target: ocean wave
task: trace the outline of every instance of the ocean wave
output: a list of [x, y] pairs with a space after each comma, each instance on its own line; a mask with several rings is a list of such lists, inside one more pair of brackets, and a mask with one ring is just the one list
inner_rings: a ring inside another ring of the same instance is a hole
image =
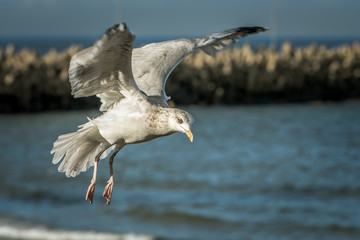
[[348, 195], [355, 196], [359, 196], [360, 194], [360, 187], [355, 185], [356, 186], [341, 186], [319, 185], [300, 185], [289, 183], [284, 183], [277, 187], [274, 188], [278, 190], [278, 191], [283, 192], [299, 192], [309, 194], [319, 194], [335, 196], [350, 196]]
[[67, 194], [62, 194], [62, 191], [56, 191], [58, 192], [53, 191], [50, 189], [37, 189], [33, 187], [21, 186], [14, 187], [12, 186], [4, 186], [4, 190], [2, 192], [3, 196], [6, 197], [13, 199], [16, 199], [29, 202], [30, 201], [36, 202], [45, 201], [51, 202], [56, 204], [56, 203], [60, 204], [71, 203], [77, 202], [79, 199], [79, 197], [75, 195]]
[[153, 221], [163, 221], [167, 222], [171, 221], [176, 222], [187, 222], [187, 223], [191, 222], [195, 223], [196, 222], [200, 222], [209, 224], [213, 223], [215, 224], [224, 222], [223, 221], [223, 220], [214, 216], [206, 216], [201, 214], [193, 213], [183, 212], [176, 210], [162, 210], [164, 211], [156, 210], [144, 207], [136, 207], [138, 208], [133, 208], [127, 211], [126, 213], [132, 216], [141, 217], [139, 218], [146, 219], [150, 219]]
[[15, 239], [38, 240], [98, 240], [155, 240], [155, 238], [151, 236], [130, 233], [126, 234], [109, 233], [90, 231], [74, 231], [64, 230], [52, 229], [42, 226], [30, 226], [26, 223], [22, 224], [16, 224], [13, 220], [9, 219], [0, 219], [0, 239]]

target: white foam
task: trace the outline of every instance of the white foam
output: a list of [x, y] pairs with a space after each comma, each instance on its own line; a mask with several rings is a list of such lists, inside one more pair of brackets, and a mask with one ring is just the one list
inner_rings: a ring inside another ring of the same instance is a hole
[[129, 233], [131, 234], [99, 233], [101, 232], [83, 231], [74, 231], [58, 230], [54, 230], [43, 227], [28, 227], [18, 226], [4, 225], [0, 225], [0, 237], [11, 239], [41, 240], [96, 240], [153, 240], [154, 238], [150, 236], [135, 234]]

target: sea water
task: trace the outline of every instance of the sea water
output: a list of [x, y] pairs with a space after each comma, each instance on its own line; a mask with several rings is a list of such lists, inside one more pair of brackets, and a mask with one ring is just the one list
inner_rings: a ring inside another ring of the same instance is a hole
[[172, 240], [247, 239], [261, 240], [266, 239], [360, 239], [360, 102], [339, 103], [227, 106], [202, 107], [194, 106], [184, 108], [195, 117], [196, 121], [193, 126], [194, 142], [190, 143], [185, 134], [178, 133], [146, 143], [127, 146], [119, 152], [114, 163], [115, 184], [111, 203], [108, 207], [102, 193], [109, 175], [107, 159], [101, 160], [93, 205], [85, 201], [85, 194], [92, 175], [92, 168], [74, 178], [68, 178], [62, 173], [57, 172], [57, 166], [52, 164], [51, 148], [58, 135], [77, 130], [76, 126], [85, 122], [87, 116], [94, 117], [100, 114], [96, 111], [53, 112], [28, 114], [0, 115], [0, 239], [168, 239]]

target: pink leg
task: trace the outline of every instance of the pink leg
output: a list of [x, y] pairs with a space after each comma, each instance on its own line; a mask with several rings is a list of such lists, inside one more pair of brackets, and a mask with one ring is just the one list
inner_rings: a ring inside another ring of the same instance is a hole
[[98, 155], [95, 159], [94, 168], [93, 176], [91, 180], [91, 182], [88, 188], [86, 195], [85, 200], [89, 200], [91, 205], [93, 201], [94, 192], [96, 183], [97, 170], [98, 164], [98, 163], [100, 159]]
[[110, 156], [109, 161], [110, 173], [110, 177], [108, 181], [107, 180], [107, 184], [103, 193], [103, 195], [106, 199], [107, 203], [108, 206], [110, 203], [110, 202], [112, 194], [114, 182], [113, 179], [113, 160], [115, 156], [120, 150], [120, 148], [116, 148], [113, 154]]

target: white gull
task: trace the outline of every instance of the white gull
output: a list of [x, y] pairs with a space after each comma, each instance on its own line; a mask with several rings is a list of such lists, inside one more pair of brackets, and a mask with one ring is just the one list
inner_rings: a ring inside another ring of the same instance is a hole
[[103, 193], [108, 205], [110, 203], [114, 182], [112, 165], [115, 156], [125, 145], [145, 142], [160, 137], [179, 132], [185, 133], [192, 143], [193, 135], [190, 128], [193, 122], [192, 116], [185, 111], [175, 108], [170, 108], [166, 102], [170, 99], [166, 96], [165, 89], [166, 80], [175, 67], [187, 56], [197, 50], [201, 50], [207, 54], [212, 55], [230, 45], [246, 35], [268, 30], [264, 27], [240, 27], [198, 38], [186, 38], [149, 44], [142, 47], [133, 49], [134, 35], [124, 22], [111, 28], [92, 46], [79, 52], [72, 57], [69, 69], [69, 79], [74, 97], [86, 97], [94, 95], [100, 98], [102, 104], [100, 110], [104, 114], [94, 119], [88, 119], [89, 121], [79, 127], [78, 131], [62, 135], [55, 141], [51, 153], [54, 154], [52, 162], [56, 164], [61, 161], [58, 170], [65, 173], [68, 177], [74, 177], [94, 166], [93, 176], [86, 194], [86, 199], [92, 203], [96, 182], [97, 169], [99, 160], [105, 158], [113, 151], [112, 155], [109, 157], [110, 177]]

